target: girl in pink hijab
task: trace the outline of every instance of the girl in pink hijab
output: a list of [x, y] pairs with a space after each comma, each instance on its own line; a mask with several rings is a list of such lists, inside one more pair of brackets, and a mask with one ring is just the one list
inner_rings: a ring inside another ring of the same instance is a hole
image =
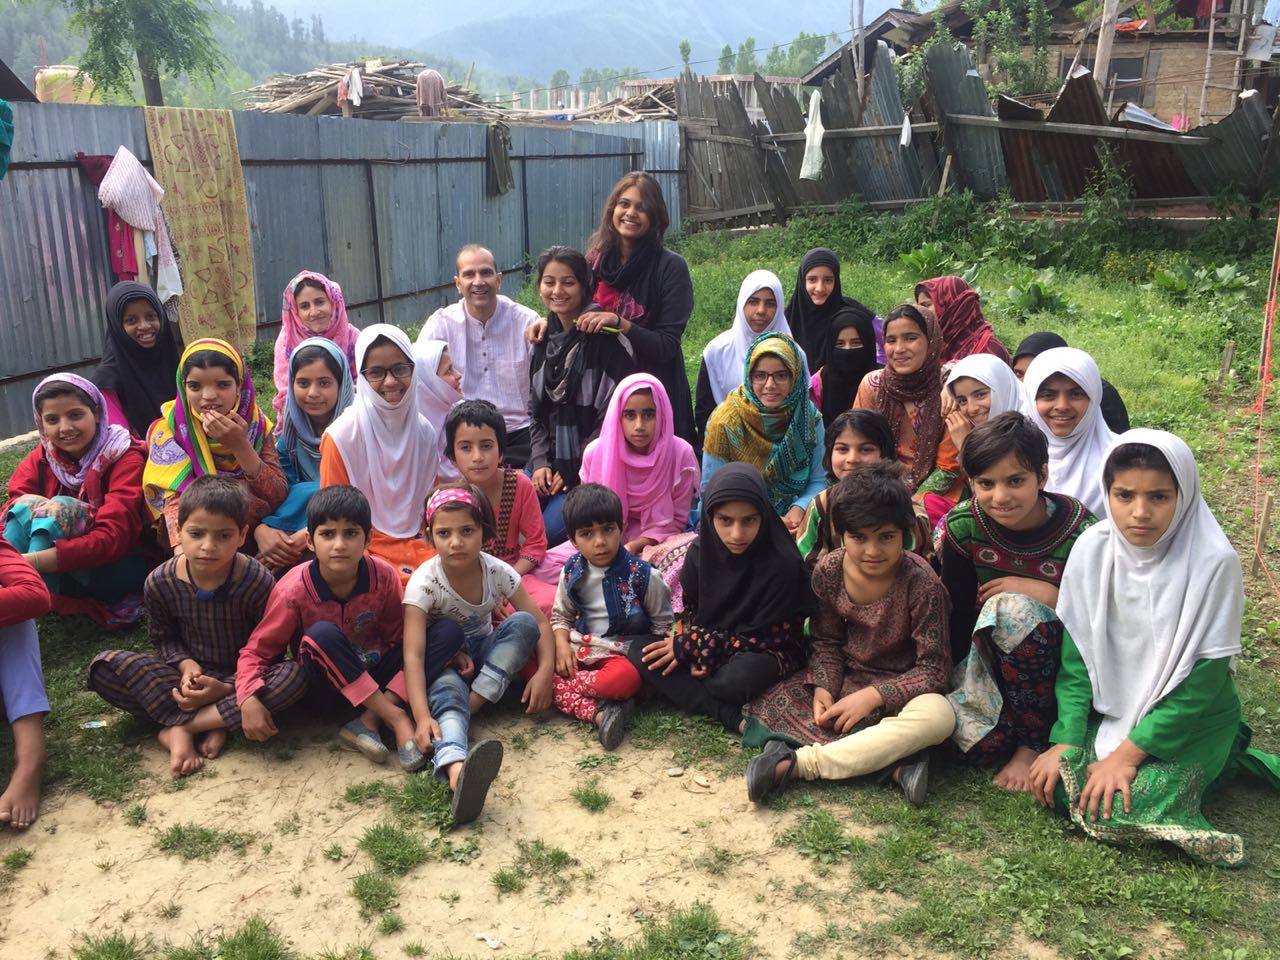
[[[581, 481], [599, 483], [616, 492], [622, 502], [624, 522], [623, 546], [635, 555], [648, 560], [665, 541], [686, 535], [691, 508], [700, 480], [700, 467], [690, 444], [674, 434], [672, 405], [662, 382], [650, 374], [636, 373], [621, 379], [611, 397], [599, 436], [588, 444], [584, 452], [580, 474]], [[576, 550], [571, 540], [549, 551], [534, 575], [556, 583], [564, 563]]]
[[356, 374], [354, 350], [359, 330], [348, 321], [344, 297], [339, 285], [322, 274], [304, 269], [294, 277], [285, 288], [282, 299], [281, 328], [274, 349], [273, 378], [277, 393], [273, 401], [277, 423], [283, 423], [282, 411], [290, 389], [290, 358], [295, 347], [304, 340], [315, 336], [333, 341], [346, 354], [354, 382]]

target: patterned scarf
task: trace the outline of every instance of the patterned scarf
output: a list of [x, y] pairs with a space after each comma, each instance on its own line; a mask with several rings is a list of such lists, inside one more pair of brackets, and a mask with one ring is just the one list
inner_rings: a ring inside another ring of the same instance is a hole
[[[91, 475], [101, 473], [132, 447], [133, 441], [127, 427], [109, 422], [104, 398], [97, 386], [87, 379], [71, 373], [57, 373], [47, 377], [38, 384], [33, 395], [33, 412], [46, 460], [59, 483], [78, 497], [85, 482]], [[44, 432], [39, 409], [35, 407], [34, 398], [43, 388], [52, 383], [63, 383], [83, 391], [97, 407], [98, 421], [96, 432], [90, 445], [77, 461], [72, 461], [54, 445]]]
[[[914, 491], [932, 471], [936, 463], [937, 450], [945, 429], [945, 422], [941, 415], [941, 395], [942, 383], [940, 358], [942, 339], [935, 319], [921, 313], [925, 320], [923, 329], [928, 345], [926, 356], [920, 368], [909, 374], [897, 374], [890, 362], [881, 372], [876, 408], [890, 423], [896, 448], [901, 447], [901, 437], [907, 414], [905, 405], [909, 402], [915, 405], [913, 424], [916, 435], [916, 452], [907, 480]], [[892, 321], [907, 320], [914, 323], [914, 317], [907, 314]]]
[[240, 397], [235, 411], [248, 423], [248, 438], [258, 452], [273, 424], [257, 406], [253, 381], [246, 373], [243, 358], [233, 346], [222, 340], [208, 338], [197, 340], [188, 345], [182, 355], [175, 375], [176, 397], [161, 408], [161, 417], [151, 428], [148, 439], [148, 457], [143, 476], [144, 497], [154, 517], [160, 517], [169, 499], [180, 494], [197, 477], [213, 474], [240, 476], [241, 469], [233, 454], [207, 436], [201, 419], [188, 405], [182, 369], [190, 357], [197, 352], [210, 351], [220, 353], [232, 359], [240, 385]]
[[[303, 270], [289, 281], [282, 294], [281, 329], [276, 342], [273, 363], [273, 378], [277, 393], [272, 403], [278, 415], [283, 410], [285, 398], [290, 391], [291, 378], [289, 364], [294, 351], [301, 342], [313, 337], [322, 337], [335, 342], [346, 356], [353, 384], [355, 379], [354, 362], [355, 342], [359, 332], [348, 320], [344, 296], [339, 285], [324, 275], [314, 271]], [[294, 291], [302, 281], [310, 281], [322, 286], [333, 308], [328, 327], [323, 333], [316, 334], [302, 322], [297, 305]]]
[[[704, 451], [718, 459], [751, 464], [761, 471], [768, 486], [770, 501], [779, 514], [785, 513], [808, 484], [813, 452], [817, 444], [818, 413], [808, 397], [809, 373], [796, 342], [787, 335], [766, 331], [751, 343], [744, 366], [743, 384], [732, 391], [712, 414], [708, 422]], [[794, 378], [791, 391], [776, 410], [767, 410], [756, 395], [750, 381], [750, 373], [755, 364], [765, 355], [774, 356], [783, 362]]]

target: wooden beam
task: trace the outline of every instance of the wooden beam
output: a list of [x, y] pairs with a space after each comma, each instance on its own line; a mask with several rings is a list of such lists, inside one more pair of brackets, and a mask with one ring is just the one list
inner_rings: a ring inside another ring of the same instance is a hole
[[1103, 10], [1097, 45], [1093, 74], [1094, 81], [1098, 83], [1100, 92], [1105, 95], [1109, 83], [1111, 55], [1118, 13], [1118, 0], [1103, 0]]
[[977, 126], [1008, 130], [1020, 130], [1119, 140], [1150, 142], [1202, 147], [1219, 143], [1214, 138], [1173, 133], [1087, 124], [1079, 124], [1043, 121], [1025, 121], [968, 115], [949, 114], [946, 118], [947, 122], [963, 126]]
[[[839, 139], [869, 137], [900, 136], [902, 129], [901, 124], [848, 128], [835, 128], [824, 130], [823, 139]], [[802, 141], [806, 138], [803, 132], [760, 135], [760, 140], [771, 142], [787, 142]], [[934, 122], [912, 124], [912, 133], [931, 133], [938, 131], [938, 124]]]

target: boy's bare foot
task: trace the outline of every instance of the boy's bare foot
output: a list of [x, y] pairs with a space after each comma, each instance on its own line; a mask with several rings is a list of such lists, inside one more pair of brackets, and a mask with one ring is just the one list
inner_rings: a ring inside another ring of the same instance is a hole
[[43, 758], [40, 763], [18, 764], [14, 770], [7, 788], [0, 797], [0, 823], [8, 824], [12, 829], [25, 830], [37, 820], [40, 806]]
[[161, 730], [158, 735], [158, 741], [170, 751], [171, 775], [175, 777], [187, 776], [196, 771], [204, 764], [205, 759], [196, 748], [194, 738], [188, 731], [181, 727], [169, 727]]
[[457, 761], [448, 765], [446, 769], [446, 774], [451, 792], [456, 791], [458, 780], [461, 774], [463, 763], [462, 761]]
[[206, 732], [199, 743], [199, 751], [205, 758], [213, 759], [219, 756], [225, 747], [228, 740], [228, 732], [224, 727]]
[[992, 781], [995, 786], [1006, 790], [1018, 792], [1031, 792], [1031, 780], [1030, 775], [1032, 765], [1038, 756], [1038, 752], [1029, 747], [1023, 746], [1017, 748], [1008, 762], [995, 776]]

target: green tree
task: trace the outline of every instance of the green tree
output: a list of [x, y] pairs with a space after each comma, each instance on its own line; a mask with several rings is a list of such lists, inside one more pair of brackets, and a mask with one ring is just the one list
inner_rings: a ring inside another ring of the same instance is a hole
[[562, 99], [565, 95], [572, 81], [570, 75], [566, 69], [558, 69], [551, 76], [549, 83], [552, 93], [553, 99], [558, 100]]
[[686, 38], [680, 41], [679, 47], [679, 51], [683, 66], [684, 72], [690, 71], [691, 48], [691, 42]]
[[211, 27], [212, 5], [203, 0], [60, 0], [71, 11], [70, 26], [87, 37], [88, 42], [79, 64], [81, 73], [92, 77], [96, 85], [105, 91], [128, 92], [135, 73], [132, 61], [136, 61], [147, 105], [160, 105], [164, 103], [160, 80], [162, 70], [174, 75], [184, 73], [203, 75], [213, 84], [226, 62], [215, 40]]
[[726, 44], [722, 50], [719, 58], [718, 69], [718, 73], [722, 75], [733, 73], [735, 60], [732, 45]]
[[757, 72], [759, 68], [755, 50], [756, 44], [754, 37], [749, 37], [739, 46], [733, 72], [739, 75], [751, 75]]

